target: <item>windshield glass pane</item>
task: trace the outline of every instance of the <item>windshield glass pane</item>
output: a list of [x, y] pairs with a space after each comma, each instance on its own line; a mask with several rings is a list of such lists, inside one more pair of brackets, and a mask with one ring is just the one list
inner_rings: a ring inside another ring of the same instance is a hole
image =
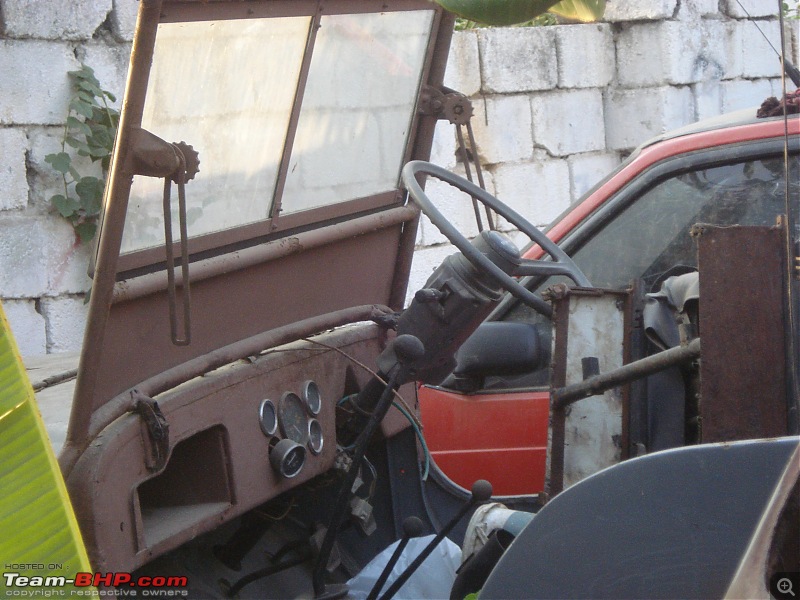
[[[186, 186], [188, 228], [190, 237], [216, 232], [266, 219], [271, 204], [310, 23], [310, 17], [280, 18], [159, 24], [142, 123], [143, 128], [168, 142], [184, 141], [200, 153], [200, 174]], [[122, 245], [124, 253], [164, 244], [162, 204], [163, 180], [136, 176], [133, 183]], [[177, 192], [173, 190], [173, 224], [177, 235]]]
[[281, 207], [282, 213], [290, 213], [388, 191], [396, 188], [412, 118], [433, 18], [433, 11], [422, 11], [326, 16], [322, 18], [316, 42]]

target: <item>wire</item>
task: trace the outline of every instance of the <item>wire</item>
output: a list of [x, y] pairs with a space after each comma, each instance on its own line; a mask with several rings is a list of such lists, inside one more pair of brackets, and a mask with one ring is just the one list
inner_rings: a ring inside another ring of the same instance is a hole
[[270, 515], [266, 510], [261, 509], [257, 509], [254, 511], [257, 516], [268, 519], [272, 521], [280, 521], [287, 517], [295, 506], [295, 500], [296, 499], [292, 498], [288, 506], [283, 513], [277, 516]]
[[[344, 351], [337, 347], [307, 338], [302, 338], [304, 341], [321, 346], [339, 353], [355, 364], [363, 369], [374, 377], [386, 387], [388, 383], [373, 370]], [[418, 427], [422, 428], [421, 422], [413, 415], [413, 411], [402, 396], [397, 390], [393, 390], [394, 397], [405, 407], [409, 414], [408, 418]]]
[[371, 500], [374, 494], [376, 488], [378, 477], [377, 472], [375, 468], [369, 459], [365, 455], [363, 458], [363, 462], [367, 465], [370, 471], [372, 479], [369, 489], [367, 498], [366, 499], [367, 501]]
[[[782, 58], [782, 54], [778, 52], [778, 51], [760, 27], [740, 1], [741, 0], [735, 0], [739, 6], [747, 16], [751, 23], [753, 23], [775, 53], [779, 58]], [[779, 1], [779, 12], [780, 10], [780, 0]], [[780, 12], [781, 18], [782, 16], [782, 12]], [[782, 28], [782, 21], [781, 26]]]
[[423, 434], [420, 428], [416, 424], [415, 420], [411, 418], [411, 416], [405, 409], [405, 408], [396, 403], [392, 403], [409, 421], [419, 441], [423, 451], [424, 459], [424, 467], [422, 475], [422, 480], [426, 482], [429, 474], [431, 456]]

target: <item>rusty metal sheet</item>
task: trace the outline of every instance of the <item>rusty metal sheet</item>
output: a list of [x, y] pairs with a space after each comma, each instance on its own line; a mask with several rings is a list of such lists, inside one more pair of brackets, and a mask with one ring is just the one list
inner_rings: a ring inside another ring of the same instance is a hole
[[700, 280], [700, 330], [702, 342], [700, 411], [703, 443], [785, 435], [787, 431], [787, 375], [786, 370], [784, 288], [783, 232], [781, 228], [751, 227], [697, 227]]

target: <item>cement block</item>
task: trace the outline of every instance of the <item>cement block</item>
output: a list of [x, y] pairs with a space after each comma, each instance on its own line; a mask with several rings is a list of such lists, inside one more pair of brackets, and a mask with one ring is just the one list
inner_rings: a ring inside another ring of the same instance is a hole
[[553, 28], [556, 35], [556, 45], [558, 57], [558, 87], [569, 88], [604, 87], [610, 83], [614, 75], [614, 44], [611, 28], [608, 24], [594, 23], [557, 26]]
[[678, 5], [678, 0], [628, 0], [623, 2], [617, 1], [608, 3], [603, 17], [605, 21], [612, 22], [659, 20], [671, 18], [675, 12]]
[[47, 241], [46, 254], [45, 252], [48, 295], [81, 294], [89, 290], [91, 286], [91, 281], [87, 274], [91, 253], [91, 246], [80, 242], [70, 223], [56, 214], [52, 214], [45, 218], [41, 218], [42, 234]]
[[605, 98], [606, 131], [607, 147], [612, 150], [629, 150], [651, 138], [670, 130], [693, 122], [695, 113], [691, 89], [687, 87], [666, 87], [632, 90], [617, 90], [609, 92]]
[[754, 111], [758, 108], [765, 99], [771, 96], [775, 95], [772, 83], [769, 79], [759, 79], [755, 80], [744, 80], [726, 81], [721, 84], [722, 112], [727, 112], [752, 107]]
[[431, 149], [430, 162], [447, 169], [453, 169], [456, 165], [458, 161], [456, 156], [457, 146], [455, 126], [444, 120], [437, 122]]
[[722, 95], [721, 86], [719, 81], [704, 81], [692, 86], [692, 90], [696, 111], [696, 119], [700, 120], [716, 116], [722, 113]]
[[531, 104], [534, 138], [534, 143], [545, 147], [552, 156], [564, 156], [576, 153], [600, 150], [605, 147], [605, 136], [602, 95], [598, 89], [577, 89], [579, 90], [548, 92], [531, 96]]
[[623, 30], [618, 37], [617, 50], [617, 71], [619, 83], [624, 87], [645, 87], [667, 84], [683, 84], [696, 82], [700, 80], [707, 63], [703, 56], [703, 31], [697, 27], [688, 27], [683, 23], [674, 20], [656, 23], [634, 24]]
[[528, 95], [490, 96], [485, 101], [477, 100], [473, 102], [474, 112], [472, 123], [480, 158], [483, 164], [493, 164], [510, 161], [519, 161], [532, 156], [533, 146], [530, 104]]
[[702, 16], [718, 15], [719, 11], [718, 0], [682, 0], [679, 4], [676, 16], [678, 20], [687, 21], [695, 21]]
[[3, 0], [2, 5], [3, 20], [5, 25], [5, 36], [12, 38], [27, 38], [77, 40], [90, 39], [105, 20], [111, 8], [111, 0], [75, 0], [68, 2], [61, 2], [49, 0]]
[[5, 215], [0, 220], [0, 296], [4, 298], [35, 298], [47, 293], [47, 248], [50, 241], [45, 237], [40, 218]]
[[764, 0], [720, 0], [720, 8], [723, 13], [734, 18], [741, 19], [751, 17], [760, 17], [777, 16], [777, 11], [778, 7], [776, 3]]
[[42, 313], [46, 321], [47, 341], [47, 352], [51, 353], [77, 351], [81, 349], [88, 312], [88, 304], [85, 304], [83, 298], [66, 296], [67, 297], [43, 298], [40, 303]]
[[125, 90], [130, 59], [131, 45], [126, 43], [113, 45], [101, 42], [83, 45], [78, 56], [84, 63], [92, 68], [103, 89], [108, 91], [115, 95], [117, 101], [108, 103], [119, 110]]
[[773, 77], [780, 76], [781, 68], [779, 56], [773, 48], [780, 49], [780, 29], [778, 20], [762, 21], [749, 21], [745, 20], [738, 23], [742, 39], [742, 77], [750, 79], [764, 77]]
[[567, 160], [549, 160], [541, 162], [514, 163], [499, 165], [494, 171], [495, 185], [497, 197], [532, 223], [540, 227], [545, 226], [570, 205], [570, 178]]
[[558, 81], [555, 33], [550, 27], [523, 27], [521, 28], [492, 28], [478, 30], [478, 38], [481, 60], [482, 87], [484, 92], [509, 93], [542, 90], [554, 88]]
[[26, 156], [28, 141], [23, 130], [16, 128], [0, 129], [0, 211], [7, 210], [17, 210], [25, 208], [28, 202], [28, 186], [26, 172]]
[[602, 152], [573, 155], [567, 159], [570, 174], [571, 188], [571, 201], [574, 202], [581, 197], [596, 184], [612, 172], [620, 163], [619, 156], [615, 153]]
[[47, 353], [46, 326], [45, 318], [36, 311], [36, 302], [32, 299], [15, 300], [3, 299], [2, 305], [18, 348], [21, 355], [26, 356], [42, 355]]
[[0, 218], [0, 297], [16, 299], [65, 294], [79, 294], [88, 290], [91, 283], [86, 273], [90, 255], [90, 247], [79, 242], [71, 225], [58, 215], [15, 215], [7, 213]]
[[139, 0], [112, 0], [112, 10], [110, 16], [111, 26], [114, 37], [119, 41], [132, 41], [135, 29], [139, 4]]
[[742, 30], [739, 22], [728, 20], [717, 20], [707, 19], [702, 22], [703, 38], [703, 59], [710, 64], [705, 70], [709, 74], [704, 78], [707, 80], [715, 78], [715, 71], [714, 66], [718, 66], [721, 71], [721, 78], [726, 80], [741, 77], [742, 73]]
[[69, 45], [65, 43], [28, 40], [24, 41], [0, 40], [0, 79], [3, 83], [3, 90], [0, 96], [0, 125], [47, 124], [60, 124], [64, 122], [67, 112], [71, 89], [67, 71], [78, 69], [79, 65]]
[[454, 32], [449, 53], [444, 80], [444, 85], [467, 96], [471, 96], [480, 92], [481, 82], [479, 63], [478, 38], [475, 30]]

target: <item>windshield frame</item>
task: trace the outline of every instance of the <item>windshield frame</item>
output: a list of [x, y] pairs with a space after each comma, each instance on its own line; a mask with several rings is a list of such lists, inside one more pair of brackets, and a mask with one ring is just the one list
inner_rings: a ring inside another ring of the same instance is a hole
[[[273, 196], [264, 198], [265, 208], [269, 212], [265, 219], [217, 231], [188, 237], [188, 249], [191, 262], [250, 247], [321, 226], [404, 205], [405, 199], [398, 177], [393, 189], [288, 214], [281, 214], [280, 208], [292, 153], [292, 143], [297, 132], [306, 85], [308, 81], [316, 35], [322, 18], [335, 15], [425, 11], [431, 11], [430, 31], [414, 98], [418, 99], [421, 88], [429, 78], [434, 51], [443, 13], [426, 0], [386, 0], [380, 3], [366, 0], [342, 0], [335, 2], [323, 0], [262, 0], [248, 3], [234, 2], [204, 3], [142, 2], [162, 5], [157, 18], [142, 19], [139, 24], [140, 35], [155, 40], [159, 24], [219, 20], [294, 17], [310, 17], [310, 25], [280, 162], [278, 177]], [[149, 60], [135, 60], [135, 51], [131, 67], [139, 72], [129, 74], [129, 80], [134, 83], [126, 92], [127, 123], [121, 123], [117, 144], [123, 139], [123, 127], [132, 128], [141, 127], [152, 55]], [[116, 280], [163, 270], [166, 264], [166, 246], [161, 244], [117, 255]], [[99, 231], [104, 231], [110, 203], [128, 205], [132, 185], [112, 186], [109, 181], [104, 200]], [[416, 155], [414, 146], [418, 135], [420, 116], [416, 102], [409, 113], [411, 118], [399, 167]], [[89, 273], [93, 274], [100, 245], [99, 236]], [[124, 231], [124, 221], [111, 227], [111, 231]], [[173, 253], [180, 256], [179, 241], [173, 240]], [[190, 181], [186, 187], [187, 198], [191, 200], [192, 187]]]

